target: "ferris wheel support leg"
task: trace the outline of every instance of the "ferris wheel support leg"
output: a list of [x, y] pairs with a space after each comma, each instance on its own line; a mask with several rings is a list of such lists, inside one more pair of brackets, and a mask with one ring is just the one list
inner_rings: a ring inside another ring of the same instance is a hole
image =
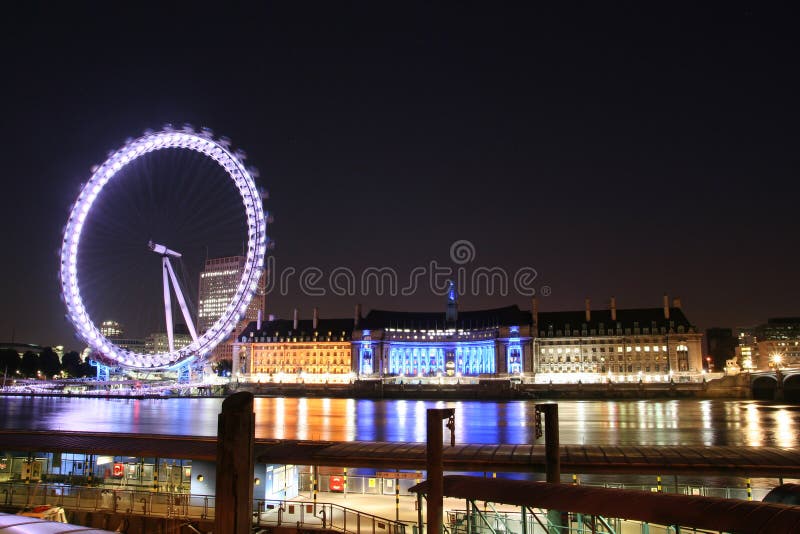
[[186, 324], [193, 341], [196, 342], [198, 339], [196, 331], [183, 295], [179, 285], [174, 271], [168, 258], [165, 258], [170, 278], [172, 282], [174, 290]]
[[91, 366], [96, 367], [96, 380], [99, 382], [108, 382], [110, 378], [110, 367], [92, 359], [88, 359]]
[[191, 381], [191, 374], [190, 363], [188, 361], [183, 363], [177, 368], [178, 378], [178, 383], [187, 383]]
[[162, 261], [163, 281], [165, 312], [166, 326], [166, 331], [168, 339], [168, 347], [170, 352], [174, 352], [174, 341], [170, 289], [169, 286], [169, 275], [170, 263], [167, 256], [163, 256]]

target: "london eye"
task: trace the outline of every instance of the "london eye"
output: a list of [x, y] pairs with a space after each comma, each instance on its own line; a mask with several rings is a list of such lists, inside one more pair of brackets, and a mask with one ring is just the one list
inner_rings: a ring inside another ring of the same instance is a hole
[[[210, 130], [176, 129], [168, 126], [158, 131], [150, 131], [114, 150], [102, 164], [95, 166], [73, 205], [64, 229], [60, 255], [60, 284], [68, 318], [78, 334], [98, 357], [120, 367], [147, 370], [169, 369], [209, 355], [235, 329], [256, 292], [264, 267], [264, 258], [268, 246], [267, 219], [262, 203], [263, 194], [254, 181], [258, 173], [244, 164], [245, 153], [233, 150], [228, 139], [215, 139]], [[192, 305], [191, 281], [197, 279], [197, 273], [191, 273], [210, 253], [228, 254], [232, 248], [243, 260], [231, 298], [215, 306], [219, 311], [203, 330], [197, 329], [197, 312]], [[101, 331], [101, 322], [111, 313], [124, 314], [136, 309], [146, 309], [152, 323], [141, 328], [165, 332], [168, 341], [162, 350], [147, 350], [141, 345], [120, 342], [120, 338]], [[175, 324], [182, 320], [189, 335], [184, 345], [175, 342]], [[192, 257], [189, 271], [182, 263], [188, 256]], [[189, 202], [190, 197], [206, 199], [201, 204]], [[172, 306], [173, 293], [178, 305]]]

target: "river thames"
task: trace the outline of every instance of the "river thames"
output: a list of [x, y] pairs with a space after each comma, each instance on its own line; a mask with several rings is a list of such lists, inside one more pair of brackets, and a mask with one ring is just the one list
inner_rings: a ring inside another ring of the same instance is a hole
[[[767, 446], [796, 447], [800, 441], [800, 406], [741, 400], [580, 400], [559, 401], [560, 442], [564, 444], [649, 445]], [[456, 441], [460, 443], [525, 444], [535, 442], [533, 420], [535, 401], [455, 401], [375, 400], [308, 398], [255, 398], [256, 438], [347, 441], [425, 442], [425, 409], [435, 407], [453, 407], [456, 411]], [[0, 399], [0, 425], [8, 429], [62, 430], [151, 434], [216, 435], [218, 414], [223, 400], [219, 398], [120, 399], [42, 397], [19, 396]]]

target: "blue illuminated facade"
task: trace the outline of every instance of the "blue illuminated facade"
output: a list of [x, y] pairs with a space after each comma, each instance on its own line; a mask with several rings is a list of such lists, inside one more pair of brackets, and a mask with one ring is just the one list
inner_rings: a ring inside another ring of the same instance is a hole
[[482, 328], [478, 330], [462, 330], [402, 329], [390, 327], [383, 329], [370, 329], [355, 333], [353, 342], [357, 347], [357, 373], [361, 376], [481, 376], [511, 373], [519, 374], [523, 371], [526, 354], [530, 360], [530, 340], [520, 337], [518, 327], [512, 333], [508, 327], [498, 326], [491, 328]]
[[356, 373], [363, 377], [436, 377], [484, 377], [522, 373], [531, 363], [530, 315], [515, 306], [486, 310], [459, 312], [455, 287], [451, 284], [447, 293], [446, 309], [443, 313], [401, 312], [373, 310], [364, 318], [359, 318], [353, 337]]
[[519, 326], [512, 326], [510, 329], [510, 336], [507, 343], [507, 357], [506, 366], [508, 373], [513, 375], [520, 374], [524, 371], [524, 353], [521, 339], [519, 333]]
[[494, 374], [496, 370], [496, 354], [494, 341], [472, 341], [438, 344], [422, 344], [398, 342], [390, 345], [387, 371], [389, 375], [420, 376], [449, 375], [476, 376], [483, 374]]

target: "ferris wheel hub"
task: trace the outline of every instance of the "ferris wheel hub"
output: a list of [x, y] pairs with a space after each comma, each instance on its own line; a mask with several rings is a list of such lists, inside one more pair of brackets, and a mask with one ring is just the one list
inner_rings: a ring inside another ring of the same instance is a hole
[[182, 257], [181, 253], [172, 250], [163, 245], [155, 243], [152, 240], [148, 242], [148, 248], [157, 254], [164, 256], [168, 256], [176, 258], [180, 258]]

